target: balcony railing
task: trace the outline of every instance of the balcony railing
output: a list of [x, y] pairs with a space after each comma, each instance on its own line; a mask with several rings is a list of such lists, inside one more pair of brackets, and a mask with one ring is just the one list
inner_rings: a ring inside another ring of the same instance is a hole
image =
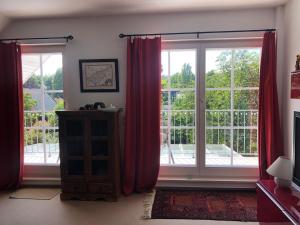
[[[255, 165], [257, 160], [257, 140], [258, 110], [253, 109], [249, 110], [206, 110], [206, 159], [212, 159], [208, 164], [214, 164], [213, 160], [216, 162], [221, 159], [236, 164], [248, 164]], [[195, 110], [161, 110], [161, 160], [163, 164], [195, 164], [196, 152], [195, 141], [196, 137], [196, 115]], [[235, 159], [239, 159], [239, 161], [234, 161]], [[182, 159], [186, 159], [183, 163]], [[225, 155], [229, 157], [225, 158], [224, 159]]]
[[58, 132], [57, 117], [53, 111], [45, 113], [45, 121], [43, 122], [42, 112], [38, 111], [24, 111], [24, 154], [25, 152], [24, 159], [25, 163], [41, 164], [46, 163], [55, 164], [59, 163], [59, 155]]
[[[258, 110], [206, 110], [206, 139], [207, 149], [206, 154], [217, 161], [218, 157], [215, 152], [211, 150], [213, 146], [217, 150], [217, 145], [221, 146], [218, 155], [230, 154], [231, 148], [234, 156], [241, 156], [246, 158], [257, 157], [257, 140]], [[170, 164], [195, 164], [196, 152], [196, 114], [195, 110], [161, 110], [161, 162]], [[58, 127], [38, 126], [38, 117], [32, 120], [32, 116], [26, 116], [30, 119], [25, 124], [25, 162], [30, 163], [44, 163], [44, 157], [46, 157], [47, 163], [59, 163]], [[41, 137], [44, 131], [46, 135], [46, 142], [44, 143]], [[32, 112], [26, 112], [31, 115]]]

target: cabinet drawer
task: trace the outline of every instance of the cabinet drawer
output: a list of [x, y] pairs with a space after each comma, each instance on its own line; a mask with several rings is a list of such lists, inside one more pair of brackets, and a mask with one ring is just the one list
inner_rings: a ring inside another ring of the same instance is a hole
[[88, 185], [88, 189], [90, 190], [87, 190], [91, 193], [113, 193], [113, 186], [112, 184], [102, 183], [89, 183]]
[[62, 188], [64, 192], [77, 193], [82, 193], [86, 192], [86, 184], [82, 183], [63, 183]]

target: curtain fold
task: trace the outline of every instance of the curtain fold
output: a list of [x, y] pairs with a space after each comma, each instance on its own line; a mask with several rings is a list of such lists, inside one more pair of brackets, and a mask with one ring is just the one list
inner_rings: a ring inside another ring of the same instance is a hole
[[17, 188], [21, 182], [23, 173], [23, 162], [24, 136], [23, 113], [23, 93], [22, 82], [21, 59], [21, 51], [20, 46], [15, 43], [5, 44], [0, 42], [0, 106], [1, 104], [0, 116], [0, 190], [6, 189]]
[[264, 34], [261, 59], [260, 74], [259, 104], [259, 108], [258, 140], [259, 161], [259, 165], [260, 179], [270, 179], [270, 177], [265, 170], [280, 156], [284, 154], [283, 147], [282, 134], [280, 122], [276, 77], [276, 40], [274, 32], [267, 32]]
[[127, 40], [127, 81], [126, 104], [125, 131], [124, 169], [123, 173], [123, 192], [126, 196], [133, 192], [141, 192], [149, 190], [155, 186], [159, 172], [160, 162], [160, 111], [161, 79], [161, 38], [147, 39], [136, 38]]

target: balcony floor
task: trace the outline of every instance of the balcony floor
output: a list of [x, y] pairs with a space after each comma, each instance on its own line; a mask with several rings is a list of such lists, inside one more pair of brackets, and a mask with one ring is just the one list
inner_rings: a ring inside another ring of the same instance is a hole
[[[207, 145], [206, 154], [206, 166], [230, 166], [232, 165], [237, 167], [242, 166], [253, 167], [258, 166], [258, 157], [254, 155], [252, 156], [246, 157], [233, 151], [232, 164], [231, 163], [231, 149], [226, 146], [227, 145], [220, 144], [216, 145]], [[160, 161], [161, 165], [196, 165], [196, 156], [195, 145], [187, 144], [173, 144], [171, 146], [173, 158], [174, 161], [172, 161], [172, 157], [169, 157], [168, 150], [168, 145], [161, 146], [161, 154]], [[25, 164], [44, 164], [44, 154], [42, 151], [43, 147], [42, 144], [35, 144], [37, 145], [25, 146], [25, 156], [24, 158]], [[47, 144], [46, 147], [47, 151], [46, 156], [46, 160], [47, 164], [60, 164], [58, 149], [58, 144]]]

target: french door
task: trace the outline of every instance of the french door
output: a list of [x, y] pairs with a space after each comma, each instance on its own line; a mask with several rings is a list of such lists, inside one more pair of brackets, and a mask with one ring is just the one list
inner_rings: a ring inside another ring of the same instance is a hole
[[259, 73], [259, 68], [261, 49], [261, 40], [237, 40], [197, 42], [180, 42], [164, 43], [162, 54], [162, 71], [161, 80], [162, 84], [161, 97], [161, 164], [160, 176], [176, 176], [188, 178], [193, 177], [197, 178], [206, 177], [237, 177], [245, 178], [257, 176], [258, 159], [257, 150], [258, 95]]

